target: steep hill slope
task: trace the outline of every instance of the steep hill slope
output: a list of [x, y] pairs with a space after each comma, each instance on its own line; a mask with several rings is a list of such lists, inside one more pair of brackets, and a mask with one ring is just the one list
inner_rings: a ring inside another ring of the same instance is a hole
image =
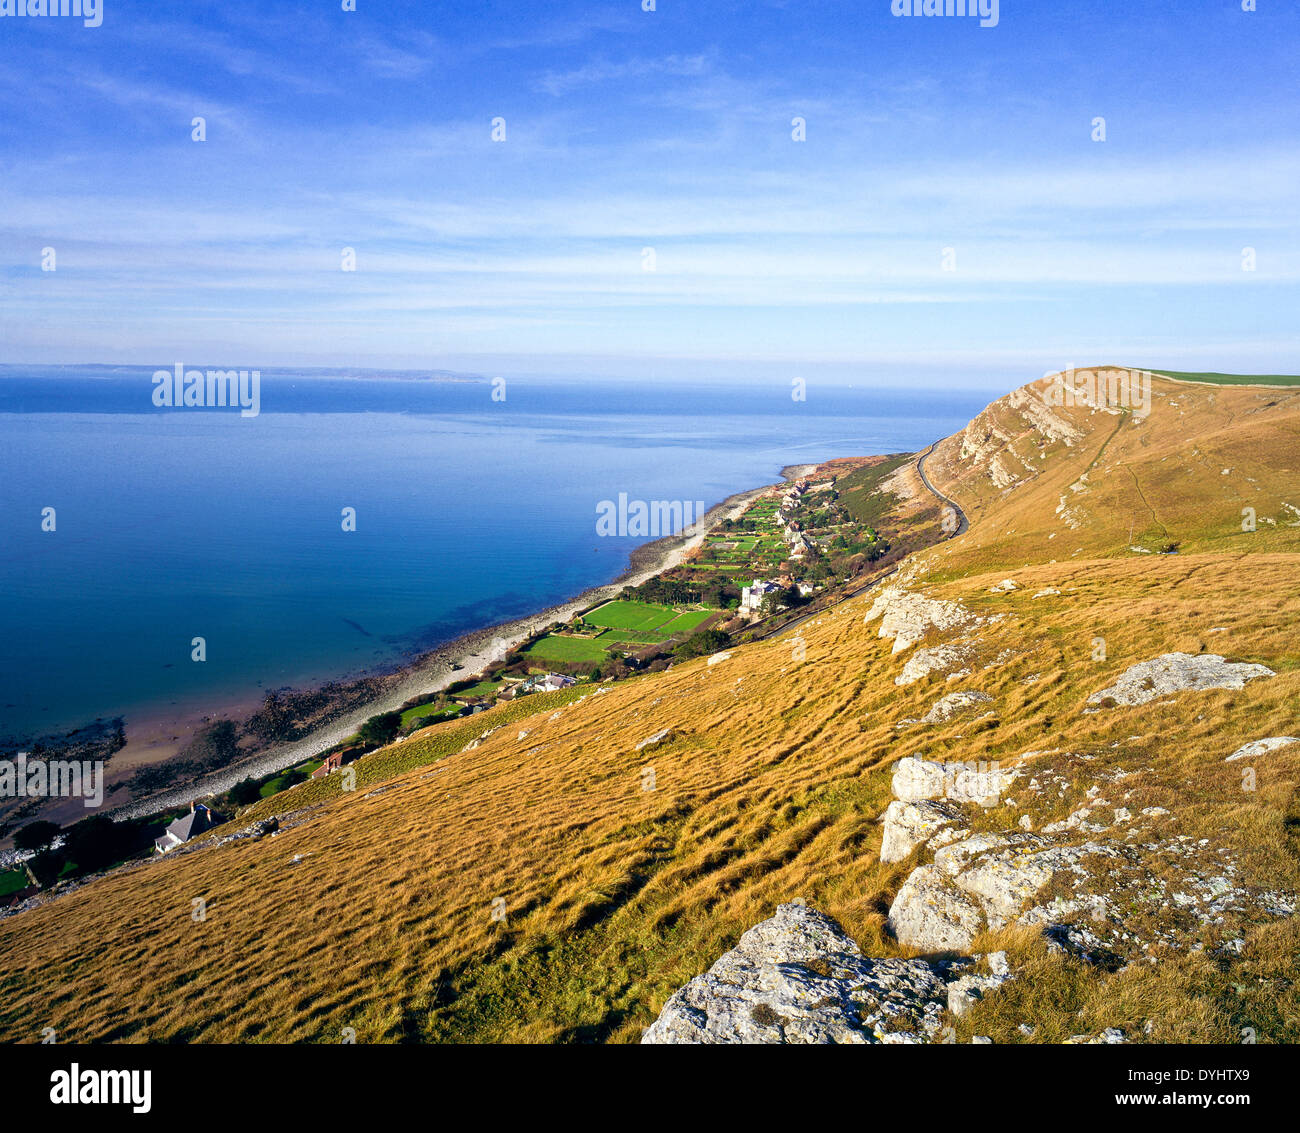
[[[960, 500], [975, 528], [950, 560], [955, 570], [1149, 552], [1297, 552], [1300, 540], [1300, 390], [1183, 383], [1143, 374], [1143, 397], [1105, 397], [1115, 384], [1123, 391], [1136, 372], [1100, 367], [1041, 379], [993, 403], [958, 434], [941, 442], [925, 467], [937, 489]], [[1250, 518], [1242, 509], [1253, 509], [1254, 532], [1243, 530]]]
[[[1050, 949], [1041, 928], [975, 923], [971, 949], [1005, 948], [1023, 973], [956, 1024], [1003, 1041], [1051, 1041], [1112, 1026], [1155, 1041], [1234, 1041], [1247, 1025], [1264, 1041], [1298, 1041], [1300, 934], [1285, 901], [1300, 888], [1300, 743], [1225, 763], [1252, 740], [1300, 734], [1299, 538], [1300, 393], [1155, 381], [1149, 415], [1045, 404], [1039, 382], [997, 401], [926, 461], [926, 474], [970, 515], [969, 532], [913, 557], [883, 588], [812, 619], [797, 631], [573, 700], [523, 701], [464, 722], [441, 724], [361, 762], [357, 791], [342, 792], [338, 775], [276, 796], [240, 820], [297, 811], [277, 835], [228, 843], [112, 876], [0, 924], [0, 1039], [36, 1041], [48, 1026], [64, 1041], [336, 1041], [349, 1026], [361, 1041], [636, 1041], [673, 994], [782, 904], [798, 897], [835, 917], [869, 957], [909, 956], [934, 949], [901, 942], [889, 913], [932, 851], [920, 846], [882, 862], [882, 823], [903, 757], [1022, 769], [1012, 804], [967, 808], [971, 833], [1102, 823], [1095, 801], [1145, 819], [1109, 909], [1058, 906], [1063, 938], [1085, 926], [1114, 962], [1100, 964], [1087, 948]], [[1227, 689], [1177, 692], [1130, 706], [1106, 692], [1133, 666], [1173, 652], [1266, 666], [1274, 675]], [[1228, 879], [1213, 908], [1175, 898], [1198, 876]], [[1256, 507], [1257, 531], [1243, 532], [1241, 508]], [[1160, 544], [1178, 544], [1178, 555], [1130, 552]]]

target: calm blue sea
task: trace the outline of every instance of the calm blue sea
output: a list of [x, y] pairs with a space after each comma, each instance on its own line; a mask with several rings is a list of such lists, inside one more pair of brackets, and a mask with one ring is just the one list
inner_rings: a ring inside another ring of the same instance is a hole
[[[34, 367], [0, 366], [0, 736], [21, 737], [170, 705], [221, 707], [272, 687], [321, 681], [384, 666], [473, 629], [538, 610], [621, 574], [638, 539], [595, 537], [596, 504], [603, 499], [702, 500], [709, 506], [738, 491], [775, 480], [782, 466], [847, 455], [914, 450], [961, 427], [997, 393], [813, 387], [800, 404], [783, 384], [724, 385], [512, 378], [500, 403], [487, 379], [447, 381], [315, 371], [263, 373], [258, 417], [223, 409], [154, 409], [150, 367]], [[190, 661], [194, 637], [206, 639], [207, 662]], [[356, 508], [356, 532], [341, 530], [344, 507]], [[55, 508], [55, 532], [41, 531], [44, 508]]]

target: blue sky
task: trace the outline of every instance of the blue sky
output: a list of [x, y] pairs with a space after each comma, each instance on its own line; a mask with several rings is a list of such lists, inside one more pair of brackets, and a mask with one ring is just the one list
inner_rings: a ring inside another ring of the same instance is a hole
[[[1300, 101], [1296, 96], [1300, 8], [1293, 0], [1161, 2], [1002, 0], [996, 28], [964, 18], [894, 18], [888, 0], [739, 0], [572, 3], [358, 2], [355, 14], [336, 1], [103, 0], [102, 27], [62, 18], [0, 17], [0, 361], [382, 366], [697, 378], [789, 373], [877, 381], [1027, 380], [1051, 368], [1104, 361], [1193, 369], [1300, 371]], [[207, 141], [190, 140], [194, 116], [206, 117]], [[340, 271], [342, 248], [356, 249], [357, 271]], [[57, 271], [40, 270], [44, 247], [55, 248]], [[791, 140], [793, 117], [805, 118], [807, 141]], [[493, 117], [506, 119], [506, 141], [491, 140]], [[1106, 142], [1091, 140], [1097, 116], [1106, 117]], [[1257, 270], [1241, 270], [1245, 247], [1256, 249]]]

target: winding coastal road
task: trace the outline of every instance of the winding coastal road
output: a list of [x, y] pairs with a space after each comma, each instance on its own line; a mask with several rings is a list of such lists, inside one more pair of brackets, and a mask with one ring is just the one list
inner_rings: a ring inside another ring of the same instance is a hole
[[835, 607], [866, 593], [897, 572], [898, 568], [894, 567], [889, 570], [852, 590], [847, 590], [836, 596], [834, 600], [807, 612], [781, 625], [755, 636], [751, 640], [760, 641], [778, 637]]
[[932, 454], [939, 441], [932, 443], [918, 459], [916, 465], [918, 473], [925, 487], [944, 504], [952, 508], [958, 519], [958, 528], [947, 537], [954, 538], [966, 532], [969, 527], [967, 516], [961, 508], [951, 499], [938, 491], [927, 478], [923, 467], [925, 459]]

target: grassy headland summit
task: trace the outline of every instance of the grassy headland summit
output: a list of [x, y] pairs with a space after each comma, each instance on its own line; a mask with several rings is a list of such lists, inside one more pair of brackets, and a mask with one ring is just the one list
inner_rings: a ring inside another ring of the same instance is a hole
[[495, 664], [360, 736], [367, 751], [304, 782], [221, 802], [234, 819], [148, 862], [131, 863], [1, 920], [0, 1037], [31, 1042], [52, 1026], [62, 1041], [336, 1041], [350, 1027], [360, 1041], [641, 1041], [754, 1041], [1235, 1042], [1299, 1040], [1300, 848], [1300, 653], [1292, 629], [1300, 611], [1300, 390], [1294, 377], [1142, 376], [1143, 401], [1111, 398], [1127, 372], [1104, 367], [1018, 388], [923, 454], [834, 463], [809, 470], [712, 526], [691, 557], [566, 620], [547, 625]]

